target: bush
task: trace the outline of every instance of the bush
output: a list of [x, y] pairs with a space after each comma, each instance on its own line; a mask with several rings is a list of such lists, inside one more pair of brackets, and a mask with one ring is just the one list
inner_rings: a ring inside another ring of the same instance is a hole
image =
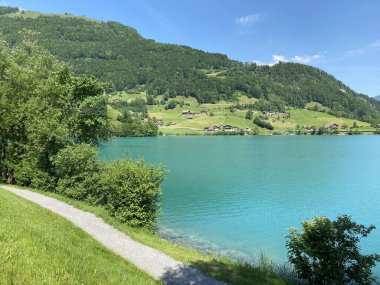
[[57, 192], [74, 199], [83, 200], [96, 204], [104, 204], [106, 201], [105, 192], [102, 184], [99, 178], [103, 166], [97, 161], [98, 152], [96, 148], [88, 144], [79, 144], [77, 145], [69, 146], [61, 150], [53, 159], [53, 164], [55, 167], [56, 176], [58, 179], [57, 188]]
[[255, 120], [254, 118], [253, 123], [262, 128], [265, 128], [269, 130], [273, 130], [274, 129], [272, 125], [269, 123], [264, 121], [257, 117], [255, 117]]
[[253, 117], [253, 112], [250, 110], [248, 110], [245, 116], [245, 119], [251, 120]]
[[143, 161], [119, 160], [109, 163], [101, 163], [97, 161], [98, 153], [96, 148], [88, 144], [78, 144], [80, 145], [69, 146], [63, 149], [54, 157], [53, 162], [58, 180], [57, 187], [57, 192], [74, 199], [83, 200], [95, 205], [103, 205], [109, 213], [120, 221], [136, 227], [144, 227], [151, 230], [156, 225], [159, 208], [159, 201], [161, 194], [161, 183], [163, 180], [165, 172], [163, 168], [145, 164]]
[[165, 107], [166, 110], [173, 109], [177, 106], [177, 101], [175, 100], [170, 100], [166, 106]]
[[302, 232], [298, 233], [296, 228], [292, 228], [287, 238], [288, 257], [290, 262], [294, 265], [296, 272], [300, 278], [308, 280], [309, 284], [314, 285], [327, 284], [325, 285], [342, 284], [370, 284], [374, 281], [371, 270], [380, 259], [380, 255], [374, 254], [364, 255], [360, 254], [360, 249], [358, 245], [360, 240], [370, 234], [375, 227], [372, 225], [368, 227], [355, 223], [347, 216], [339, 216], [336, 221], [331, 221], [325, 217], [317, 217], [310, 221], [302, 221]]
[[129, 160], [116, 160], [106, 165], [102, 173], [101, 179], [106, 189], [107, 201], [106, 208], [112, 216], [123, 222], [130, 224], [131, 226], [144, 227], [148, 229], [154, 229], [156, 224], [159, 207], [158, 203], [161, 196], [161, 189], [160, 185], [163, 180], [165, 172], [163, 168], [145, 164], [141, 160], [136, 162]]

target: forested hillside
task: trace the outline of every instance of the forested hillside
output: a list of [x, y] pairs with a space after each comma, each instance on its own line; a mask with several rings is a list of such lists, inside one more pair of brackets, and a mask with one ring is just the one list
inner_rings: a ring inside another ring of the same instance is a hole
[[309, 102], [317, 102], [329, 108], [330, 114], [375, 123], [380, 122], [380, 103], [374, 99], [364, 95], [358, 94], [330, 75], [318, 69], [304, 65], [292, 63], [280, 63], [272, 67], [243, 63], [231, 60], [225, 55], [205, 52], [184, 46], [157, 43], [153, 40], [145, 39], [134, 29], [115, 22], [102, 22], [69, 15], [46, 15], [28, 12], [17, 12], [8, 8], [0, 10], [0, 26], [4, 39], [12, 45], [20, 40], [19, 30], [26, 29], [37, 31], [38, 42], [60, 59], [70, 63], [77, 74], [91, 74], [110, 84], [109, 90], [130, 90], [138, 87], [154, 97], [162, 95], [165, 101], [178, 96], [195, 97], [199, 103], [214, 103], [220, 100], [235, 101], [240, 94], [259, 99], [255, 109], [282, 110], [287, 107], [302, 108]]

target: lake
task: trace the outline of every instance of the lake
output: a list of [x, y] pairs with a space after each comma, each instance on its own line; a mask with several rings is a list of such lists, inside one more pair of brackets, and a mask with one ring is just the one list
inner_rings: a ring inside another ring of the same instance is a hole
[[[206, 250], [212, 250], [238, 259], [253, 260], [262, 252], [277, 262], [286, 261], [285, 237], [289, 227], [299, 227], [301, 220], [323, 215], [333, 218], [341, 214], [351, 215], [354, 221], [367, 225], [374, 224], [379, 228], [361, 243], [364, 252], [380, 253], [380, 136], [217, 136], [191, 137], [181, 136], [177, 137], [136, 138], [119, 138], [101, 146], [101, 157], [109, 160], [120, 158], [127, 150], [132, 158], [143, 158], [148, 162], [165, 165], [170, 172], [163, 185], [162, 212], [159, 219], [160, 234], [175, 240]], [[376, 270], [376, 275], [380, 276], [379, 266]]]

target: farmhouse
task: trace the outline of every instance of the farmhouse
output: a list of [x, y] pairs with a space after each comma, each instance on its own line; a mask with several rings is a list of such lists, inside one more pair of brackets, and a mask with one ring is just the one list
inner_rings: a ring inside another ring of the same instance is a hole
[[196, 112], [188, 110], [185, 110], [181, 112], [181, 115], [184, 116], [192, 116], [196, 115]]
[[339, 126], [335, 123], [331, 124], [328, 124], [324, 127], [327, 129], [338, 129]]
[[229, 126], [231, 125], [227, 125], [223, 127], [223, 130], [227, 132], [235, 132], [239, 129], [237, 127]]
[[215, 126], [205, 127], [204, 130], [209, 132], [220, 131], [231, 132], [235, 132], [239, 129], [238, 128], [233, 126], [228, 125], [224, 126], [222, 125], [220, 126]]

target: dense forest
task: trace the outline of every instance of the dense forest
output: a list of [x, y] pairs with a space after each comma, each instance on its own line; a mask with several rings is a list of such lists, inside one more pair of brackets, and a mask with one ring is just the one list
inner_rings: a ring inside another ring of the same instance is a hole
[[373, 123], [380, 123], [380, 103], [372, 98], [355, 92], [329, 74], [311, 66], [293, 63], [280, 63], [273, 66], [259, 66], [253, 63], [243, 63], [231, 60], [226, 55], [205, 52], [184, 46], [157, 43], [153, 40], [145, 39], [134, 29], [115, 22], [103, 22], [65, 15], [50, 16], [41, 14], [37, 17], [28, 17], [28, 12], [17, 12], [3, 8], [0, 12], [0, 26], [4, 39], [12, 46], [20, 41], [20, 30], [29, 29], [37, 32], [36, 37], [40, 45], [48, 50], [59, 59], [69, 63], [77, 75], [90, 74], [109, 84], [108, 91], [132, 90], [137, 87], [146, 90], [149, 96], [163, 95], [165, 102], [179, 95], [195, 97], [199, 103], [212, 103], [222, 100], [234, 101], [239, 93], [260, 99], [260, 108], [280, 110], [285, 107], [304, 108], [308, 102], [317, 102], [329, 108], [332, 115], [357, 119]]

